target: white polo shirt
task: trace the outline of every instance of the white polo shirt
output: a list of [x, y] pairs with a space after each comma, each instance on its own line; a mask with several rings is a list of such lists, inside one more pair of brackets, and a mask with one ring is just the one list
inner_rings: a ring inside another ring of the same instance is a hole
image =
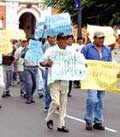
[[[42, 62], [46, 61], [50, 59], [51, 61], [52, 56], [54, 51], [59, 50], [67, 50], [65, 49], [60, 49], [58, 45], [51, 47], [47, 49], [45, 53], [41, 59], [40, 63], [41, 62]], [[48, 85], [54, 82], [55, 82], [55, 80], [51, 79], [51, 69], [53, 68], [48, 68]], [[69, 86], [69, 82], [67, 81], [65, 81], [61, 80], [63, 81], [60, 80], [56, 80], [58, 81], [62, 82], [60, 83], [65, 86]]]

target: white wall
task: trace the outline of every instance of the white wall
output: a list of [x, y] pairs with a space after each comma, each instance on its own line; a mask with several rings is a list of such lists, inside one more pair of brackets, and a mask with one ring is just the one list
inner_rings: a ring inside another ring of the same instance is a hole
[[18, 24], [17, 19], [17, 15], [18, 3], [16, 2], [6, 2], [6, 29], [17, 29], [18, 27], [18, 25], [17, 22]]
[[[45, 9], [40, 9], [40, 8], [39, 6], [37, 10], [41, 13], [40, 14], [39, 16], [38, 12], [33, 9], [26, 8], [21, 11], [18, 13], [16, 12], [19, 10], [19, 6], [18, 2], [14, 2], [14, 1], [15, 0], [9, 0], [9, 1], [6, 2], [6, 29], [18, 29], [19, 27], [19, 19], [21, 15], [27, 12], [29, 12], [33, 14], [38, 22], [40, 21], [44, 21], [45, 17], [47, 16], [51, 16], [51, 11], [52, 11], [50, 7]], [[22, 1], [23, 0], [19, 0], [18, 1]], [[39, 1], [41, 0], [37, 0]], [[15, 1], [16, 1], [18, 0], [16, 0]]]

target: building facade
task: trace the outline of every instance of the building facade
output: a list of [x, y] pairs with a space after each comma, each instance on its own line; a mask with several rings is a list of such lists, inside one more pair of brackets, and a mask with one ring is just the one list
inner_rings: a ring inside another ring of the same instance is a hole
[[2, 0], [4, 1], [0, 2], [0, 21], [2, 24], [2, 28], [5, 29], [19, 29], [19, 28], [24, 30], [27, 36], [28, 37], [32, 37], [30, 36], [34, 35], [34, 31], [36, 22], [43, 21], [44, 21], [45, 17], [49, 15], [50, 17], [52, 14], [52, 9], [49, 7], [45, 9], [41, 8], [41, 4], [42, 0]]

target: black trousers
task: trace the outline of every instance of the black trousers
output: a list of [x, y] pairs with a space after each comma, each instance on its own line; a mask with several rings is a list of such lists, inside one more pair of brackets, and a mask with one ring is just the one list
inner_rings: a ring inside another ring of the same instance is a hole
[[69, 90], [68, 95], [70, 95], [72, 88], [72, 81], [69, 81]]

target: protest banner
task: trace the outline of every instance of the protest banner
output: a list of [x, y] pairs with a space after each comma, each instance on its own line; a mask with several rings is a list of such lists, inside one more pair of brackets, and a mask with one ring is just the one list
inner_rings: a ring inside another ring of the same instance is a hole
[[57, 50], [53, 52], [52, 53], [52, 57], [50, 58], [53, 62], [53, 65], [51, 70], [50, 79], [55, 80], [85, 80], [87, 75], [87, 70], [85, 65], [86, 61], [83, 55], [79, 53], [71, 51], [63, 50]]
[[25, 30], [19, 29], [10, 29], [5, 31], [8, 31], [10, 39], [21, 40], [22, 40], [26, 39], [26, 35], [24, 31]]
[[105, 35], [105, 39], [104, 44], [108, 46], [109, 45], [115, 43], [116, 39], [114, 35], [114, 29], [113, 31], [112, 27], [108, 26], [99, 26], [91, 25], [87, 25], [87, 31], [89, 35], [88, 35], [91, 41], [93, 42], [93, 40], [94, 32], [98, 31], [102, 31]]
[[36, 23], [35, 38], [46, 37], [50, 35], [52, 35], [56, 36], [58, 33], [63, 32], [67, 35], [70, 34], [72, 34], [72, 30], [71, 21], [70, 15], [67, 13], [60, 13], [62, 14], [57, 14], [52, 16], [48, 16], [46, 17], [44, 22], [38, 22]]
[[10, 35], [8, 31], [6, 30], [0, 30], [0, 53], [3, 54], [11, 53], [12, 51], [12, 46], [10, 40]]
[[39, 41], [35, 40], [30, 40], [28, 47], [28, 50], [25, 56], [25, 60], [31, 61], [37, 63], [39, 62], [43, 54], [43, 51], [41, 47], [41, 43]]
[[44, 37], [48, 37], [46, 35], [45, 22], [36, 22], [35, 36], [36, 39], [43, 38]]
[[87, 80], [81, 82], [81, 89], [89, 89], [102, 90], [109, 91], [120, 92], [120, 64], [113, 62], [107, 62], [91, 60], [87, 60], [88, 70], [88, 75]]
[[47, 34], [50, 35], [56, 35], [61, 32], [63, 32], [67, 35], [72, 33], [72, 29], [70, 15], [67, 13], [63, 13], [61, 14], [54, 15], [52, 16], [46, 17], [45, 22], [45, 24], [47, 28]]

